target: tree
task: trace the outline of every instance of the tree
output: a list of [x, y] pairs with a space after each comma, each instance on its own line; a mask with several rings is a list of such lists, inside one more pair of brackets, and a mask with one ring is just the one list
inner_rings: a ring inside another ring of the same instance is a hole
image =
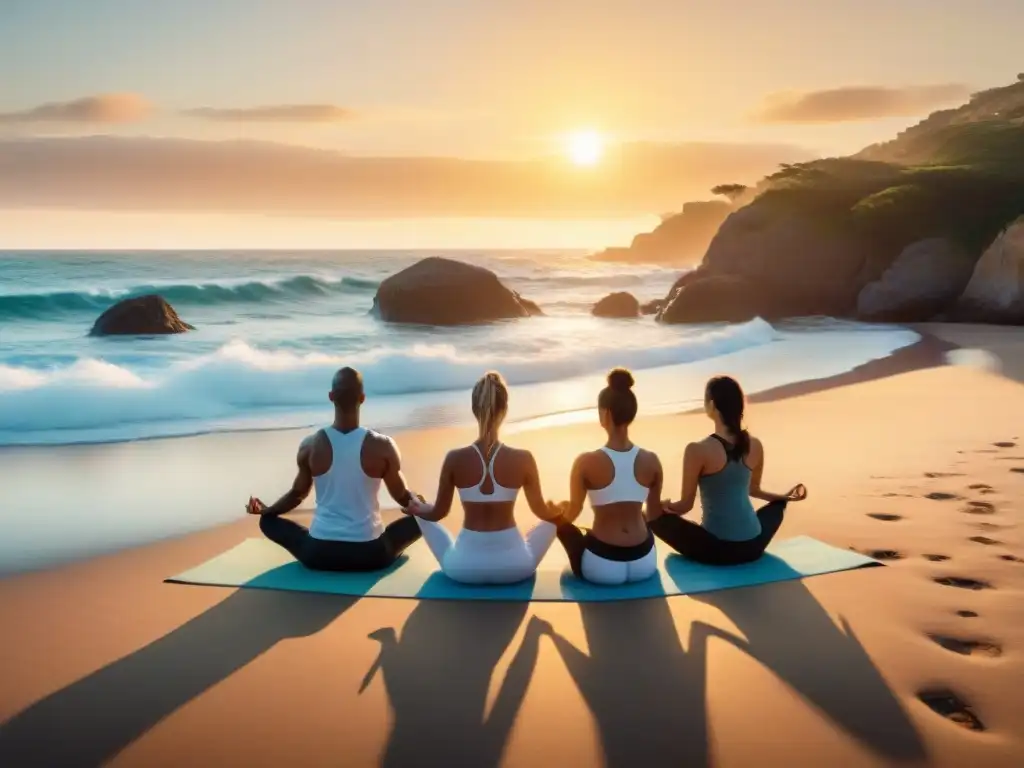
[[746, 185], [735, 183], [716, 185], [711, 189], [712, 194], [724, 196], [734, 203], [738, 199], [749, 189]]

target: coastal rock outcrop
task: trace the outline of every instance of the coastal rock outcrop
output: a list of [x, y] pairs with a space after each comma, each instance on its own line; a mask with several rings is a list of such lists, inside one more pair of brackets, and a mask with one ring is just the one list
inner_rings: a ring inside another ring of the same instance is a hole
[[640, 314], [640, 305], [637, 299], [631, 294], [627, 292], [615, 292], [598, 301], [592, 309], [592, 314], [597, 317], [610, 318], [637, 318]]
[[712, 241], [701, 265], [681, 276], [671, 288], [657, 319], [666, 323], [742, 321], [758, 316], [768, 319], [812, 315], [848, 316], [855, 307], [864, 263], [864, 249], [855, 234], [833, 228], [816, 221], [813, 215], [768, 202], [757, 201], [731, 214]]
[[978, 261], [964, 291], [953, 310], [955, 319], [968, 322], [1015, 324], [1024, 324], [1024, 217], [1020, 217], [995, 239]]
[[118, 302], [103, 312], [95, 322], [90, 332], [92, 336], [122, 335], [161, 335], [182, 333], [195, 328], [183, 321], [167, 301], [158, 295], [151, 294], [126, 299]]
[[970, 280], [976, 259], [961, 247], [943, 238], [930, 238], [913, 243], [905, 248], [879, 279], [866, 285], [860, 292], [857, 302], [857, 316], [865, 320], [891, 322], [910, 322], [933, 318], [956, 300]]
[[662, 264], [694, 264], [700, 260], [719, 227], [733, 209], [733, 205], [727, 202], [711, 200], [685, 203], [681, 212], [664, 216], [660, 224], [653, 231], [637, 234], [629, 247], [613, 247], [594, 254], [590, 258], [597, 261]]
[[719, 275], [690, 280], [675, 292], [656, 317], [659, 322], [670, 324], [711, 322], [742, 322], [750, 320], [759, 315], [764, 316], [772, 314], [763, 309], [763, 295], [758, 290], [756, 285], [741, 277]]
[[689, 276], [689, 280], [700, 281], [706, 276], [730, 276], [744, 280], [745, 289], [757, 286], [751, 297], [751, 313], [767, 318], [819, 315], [845, 316], [854, 309], [860, 288], [859, 276], [863, 268], [866, 249], [854, 231], [829, 225], [815, 216], [813, 210], [791, 209], [773, 202], [765, 197], [731, 214], [710, 244], [698, 275]]
[[385, 279], [379, 287], [374, 302], [372, 313], [380, 319], [389, 322], [448, 326], [490, 322], [504, 319], [521, 318], [540, 313], [539, 307], [503, 285], [496, 275], [485, 268], [441, 257], [429, 257]]

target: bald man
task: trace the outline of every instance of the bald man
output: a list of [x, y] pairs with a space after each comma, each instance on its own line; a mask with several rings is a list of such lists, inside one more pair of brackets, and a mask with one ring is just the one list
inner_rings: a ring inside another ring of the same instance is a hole
[[[299, 447], [297, 458], [298, 471], [291, 489], [270, 507], [254, 496], [249, 499], [246, 512], [260, 516], [260, 529], [267, 538], [285, 548], [304, 566], [317, 570], [344, 571], [368, 571], [388, 568], [422, 533], [413, 517], [404, 517], [384, 527], [379, 510], [378, 495], [382, 480], [392, 497], [404, 510], [413, 498], [402, 475], [400, 454], [393, 439], [360, 426], [360, 408], [365, 399], [362, 377], [357, 370], [345, 367], [334, 375], [329, 396], [335, 411], [333, 424], [306, 438]], [[297, 507], [316, 486], [316, 508], [310, 529], [281, 516]]]

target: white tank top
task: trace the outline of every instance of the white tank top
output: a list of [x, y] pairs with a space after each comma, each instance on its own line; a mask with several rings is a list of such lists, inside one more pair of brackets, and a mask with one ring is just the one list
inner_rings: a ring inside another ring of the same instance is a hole
[[604, 447], [600, 448], [612, 461], [614, 474], [611, 482], [604, 488], [587, 491], [591, 507], [602, 506], [614, 503], [625, 502], [645, 502], [650, 490], [638, 482], [635, 477], [635, 461], [640, 449], [635, 444], [629, 451], [621, 452]]
[[[517, 499], [519, 489], [505, 487], [498, 484], [494, 476], [494, 463], [497, 455], [501, 448], [501, 444], [497, 445], [488, 464], [477, 446], [473, 444], [474, 449], [480, 458], [483, 469], [483, 474], [479, 483], [473, 487], [459, 488], [459, 497], [462, 502], [482, 503], [513, 502]], [[493, 491], [490, 495], [483, 492], [482, 488], [489, 476], [493, 486]]]
[[385, 528], [379, 511], [378, 495], [382, 479], [368, 477], [363, 471], [361, 461], [362, 444], [370, 430], [360, 427], [344, 434], [331, 426], [323, 430], [332, 446], [332, 464], [325, 474], [314, 477], [316, 507], [309, 536], [322, 540], [362, 542], [377, 539]]

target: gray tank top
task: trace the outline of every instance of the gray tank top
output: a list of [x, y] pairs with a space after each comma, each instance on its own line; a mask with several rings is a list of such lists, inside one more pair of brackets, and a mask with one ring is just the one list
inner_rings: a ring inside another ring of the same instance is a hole
[[734, 455], [733, 446], [717, 435], [712, 435], [726, 449], [727, 461], [725, 467], [718, 472], [700, 477], [698, 483], [700, 491], [702, 513], [701, 526], [718, 538], [727, 541], [745, 541], [757, 537], [761, 532], [761, 526], [749, 496], [749, 487], [751, 471], [742, 458]]

